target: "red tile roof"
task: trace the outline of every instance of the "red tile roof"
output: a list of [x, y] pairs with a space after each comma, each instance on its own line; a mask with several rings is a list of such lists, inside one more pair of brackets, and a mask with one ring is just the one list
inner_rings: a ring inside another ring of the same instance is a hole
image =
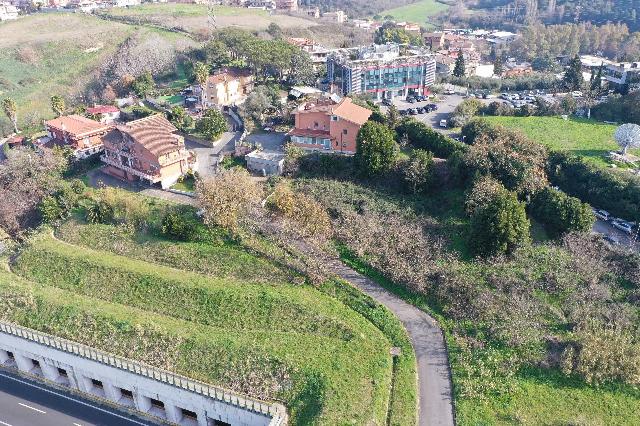
[[67, 133], [76, 138], [93, 135], [108, 130], [111, 126], [93, 120], [79, 115], [70, 115], [68, 116], [63, 116], [50, 120], [45, 123], [46, 127], [56, 129]]
[[120, 111], [117, 107], [110, 105], [96, 105], [96, 106], [89, 108], [87, 108], [87, 113], [92, 114], [116, 113]]
[[372, 113], [372, 111], [368, 109], [355, 104], [354, 104], [350, 98], [344, 97], [338, 104], [329, 99], [322, 99], [306, 104], [302, 110], [299, 110], [295, 113], [316, 112], [323, 112], [329, 115], [334, 115], [356, 124], [363, 125], [368, 120]]
[[[128, 135], [136, 142], [142, 145], [154, 155], [159, 156], [175, 151], [181, 148], [178, 136], [173, 133], [178, 130], [161, 114], [155, 114], [126, 124], [117, 126], [117, 131]], [[111, 132], [107, 137], [110, 141], [117, 140], [120, 136]]]

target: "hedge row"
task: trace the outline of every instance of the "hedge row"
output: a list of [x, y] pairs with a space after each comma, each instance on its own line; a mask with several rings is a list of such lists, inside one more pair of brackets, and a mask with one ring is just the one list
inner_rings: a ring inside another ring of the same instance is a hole
[[426, 125], [414, 119], [410, 118], [402, 121], [396, 129], [399, 138], [407, 137], [409, 142], [414, 148], [427, 150], [433, 153], [435, 157], [442, 158], [449, 158], [454, 152], [465, 152], [468, 146], [430, 128]]

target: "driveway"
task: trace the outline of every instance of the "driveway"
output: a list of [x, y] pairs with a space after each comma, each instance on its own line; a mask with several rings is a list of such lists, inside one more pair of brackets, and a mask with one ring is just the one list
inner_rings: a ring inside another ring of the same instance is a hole
[[195, 153], [198, 161], [196, 170], [200, 176], [206, 177], [215, 174], [219, 157], [224, 154], [234, 152], [235, 148], [235, 141], [240, 138], [242, 132], [225, 132], [214, 146], [203, 145], [194, 140], [185, 137], [185, 145], [187, 149]]
[[435, 320], [423, 311], [409, 304], [381, 287], [371, 280], [353, 270], [337, 260], [331, 260], [327, 265], [334, 274], [347, 281], [391, 310], [401, 321], [405, 327], [411, 339], [416, 354], [419, 389], [419, 412], [418, 425], [423, 426], [454, 426], [454, 420], [451, 377], [447, 351], [442, 331]]
[[607, 235], [616, 238], [619, 242], [621, 246], [625, 246], [640, 251], [640, 238], [636, 241], [634, 241], [635, 233], [634, 235], [630, 235], [615, 228], [608, 222], [600, 220], [596, 220], [593, 226], [593, 232], [598, 234]]

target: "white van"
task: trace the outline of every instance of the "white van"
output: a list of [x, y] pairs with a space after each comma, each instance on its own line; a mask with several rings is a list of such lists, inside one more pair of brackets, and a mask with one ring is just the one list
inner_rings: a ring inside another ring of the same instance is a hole
[[439, 126], [442, 128], [447, 128], [448, 126], [447, 120], [446, 119], [442, 119], [441, 121], [440, 119]]

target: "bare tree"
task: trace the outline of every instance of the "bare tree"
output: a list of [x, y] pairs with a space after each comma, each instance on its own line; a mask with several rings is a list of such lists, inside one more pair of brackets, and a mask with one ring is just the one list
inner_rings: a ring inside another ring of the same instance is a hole
[[621, 147], [623, 156], [626, 156], [629, 148], [640, 148], [640, 125], [630, 123], [619, 126], [615, 133], [615, 137], [616, 141]]

